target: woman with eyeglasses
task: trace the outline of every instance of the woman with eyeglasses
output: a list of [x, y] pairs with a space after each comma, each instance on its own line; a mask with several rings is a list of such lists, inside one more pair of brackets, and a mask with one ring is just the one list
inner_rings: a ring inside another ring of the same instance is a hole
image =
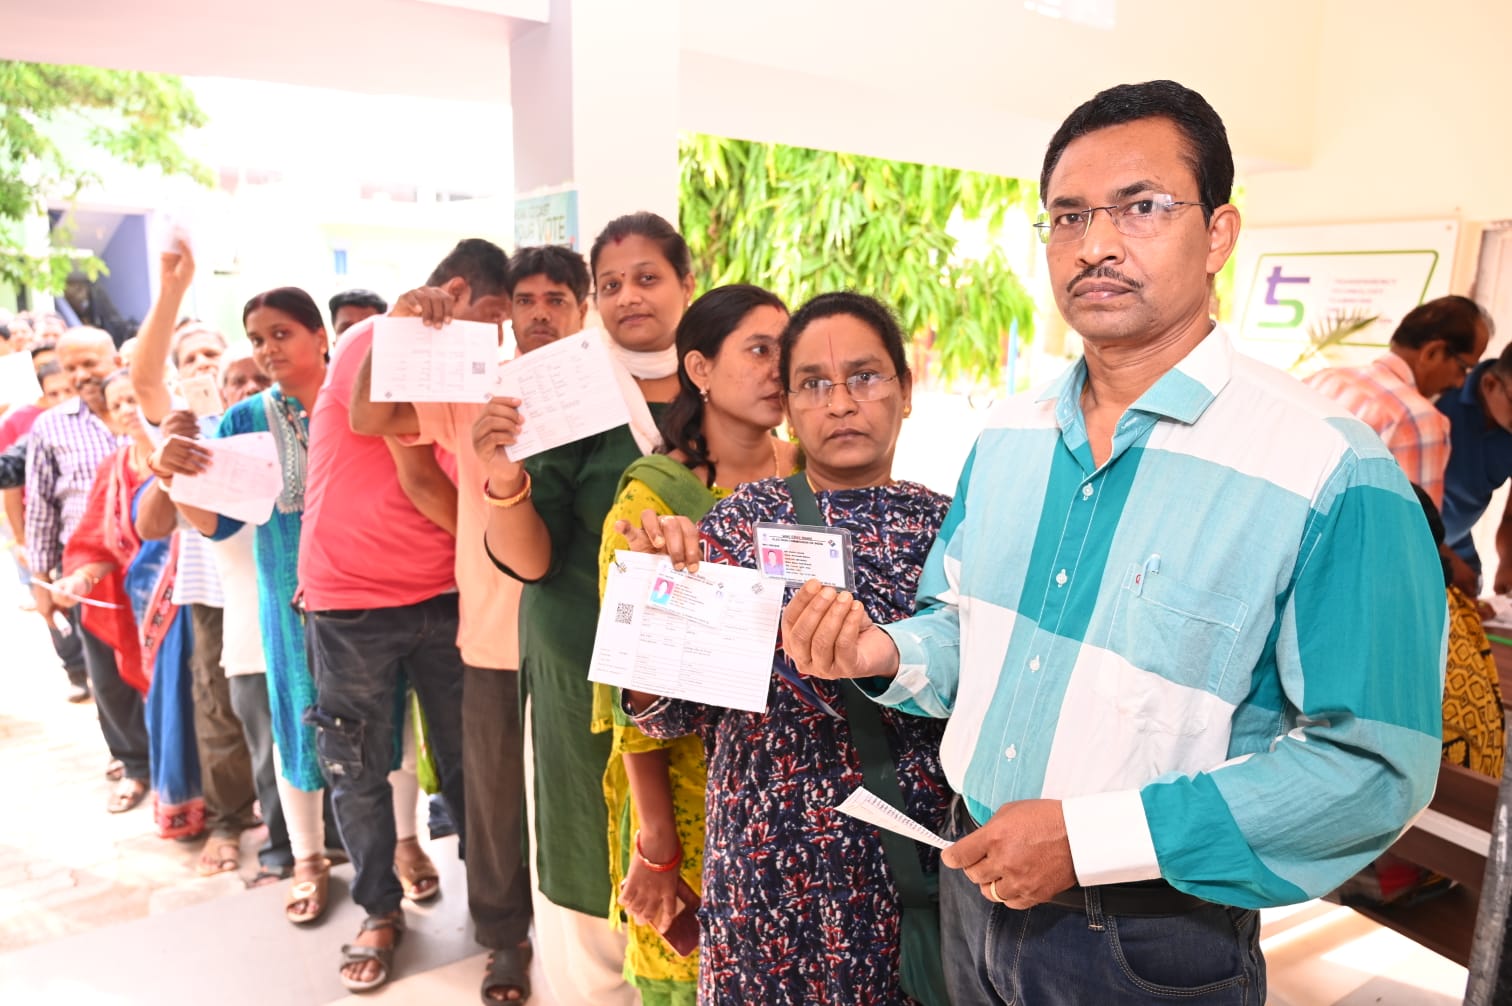
[[[950, 793], [937, 755], [944, 724], [877, 707], [846, 683], [800, 678], [780, 648], [774, 654], [772, 683], [766, 713], [757, 714], [628, 692], [624, 702], [634, 724], [651, 737], [700, 736], [708, 756], [707, 828], [701, 921], [700, 1002], [899, 1004], [913, 1002], [902, 986], [900, 892], [879, 830], [839, 813], [834, 807], [863, 784], [862, 716], [877, 715], [907, 813], [930, 829], [943, 827]], [[758, 569], [753, 527], [758, 522], [799, 523], [811, 503], [824, 523], [851, 533], [855, 572], [854, 599], [875, 622], [891, 622], [911, 614], [922, 566], [950, 504], [948, 498], [891, 474], [896, 442], [911, 401], [911, 379], [897, 322], [885, 305], [856, 293], [818, 295], [794, 314], [782, 337], [780, 361], [790, 422], [806, 459], [806, 477], [748, 482], [712, 508], [697, 529], [685, 518], [648, 516], [639, 528], [622, 525], [635, 549], [666, 552], [677, 565], [697, 563], [701, 539], [709, 560]], [[938, 874], [938, 852], [906, 843], [925, 877]]]

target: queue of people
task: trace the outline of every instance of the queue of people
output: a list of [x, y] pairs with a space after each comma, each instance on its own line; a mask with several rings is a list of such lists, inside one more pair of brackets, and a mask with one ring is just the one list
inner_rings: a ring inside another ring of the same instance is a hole
[[[328, 909], [332, 855], [350, 857], [363, 924], [337, 958], [344, 985], [365, 992], [393, 979], [405, 905], [436, 896], [438, 872], [417, 841], [418, 772], [429, 777], [458, 830], [487, 1003], [528, 1001], [536, 961], [559, 1003], [1263, 1003], [1258, 908], [1321, 896], [1379, 857], [1431, 796], [1439, 760], [1446, 612], [1442, 561], [1393, 442], [1293, 378], [1245, 358], [1208, 314], [1211, 287], [1240, 233], [1223, 121], [1199, 94], [1166, 80], [1101, 91], [1063, 122], [1044, 158], [1040, 230], [1059, 308], [1086, 348], [1063, 378], [994, 410], [950, 499], [894, 472], [894, 452], [914, 399], [904, 335], [881, 292], [830, 291], [792, 308], [757, 284], [699, 288], [686, 242], [666, 219], [640, 211], [609, 222], [588, 253], [465, 240], [391, 305], [367, 290], [331, 299], [329, 323], [309, 294], [290, 286], [258, 293], [242, 311], [249, 356], [214, 328], [178, 319], [195, 270], [186, 244], [163, 254], [161, 293], [124, 361], [105, 331], [75, 326], [56, 339], [57, 372], [38, 357], [45, 402], [26, 403], [25, 566], [71, 682], [93, 693], [116, 781], [108, 810], [123, 813], [150, 796], [161, 836], [205, 839], [202, 872], [238, 868], [237, 836], [259, 819], [269, 827], [253, 884], [288, 882], [285, 917], [304, 926]], [[713, 563], [759, 570], [758, 525], [844, 531], [855, 573], [846, 585], [787, 584], [764, 712], [589, 682], [599, 608], [620, 550], [661, 554], [679, 571]], [[510, 324], [521, 356], [571, 337], [603, 340], [629, 422], [517, 459], [511, 450], [539, 417], [528, 394], [471, 402], [396, 401], [374, 394], [376, 317], [452, 323]], [[1440, 402], [1450, 470], [1461, 449], [1456, 407], [1495, 419], [1463, 434], [1491, 453], [1505, 411], [1481, 313], [1465, 338], [1433, 321], [1382, 371], [1418, 373], [1422, 396], [1475, 381], [1472, 403]], [[175, 500], [172, 483], [215, 465], [215, 440], [251, 432], [272, 437], [282, 488], [261, 525]], [[862, 786], [946, 841], [943, 852], [837, 810]], [[1456, 557], [1490, 493], [1449, 476], [1433, 487]], [[186, 387], [208, 374], [224, 407], [195, 414]]]

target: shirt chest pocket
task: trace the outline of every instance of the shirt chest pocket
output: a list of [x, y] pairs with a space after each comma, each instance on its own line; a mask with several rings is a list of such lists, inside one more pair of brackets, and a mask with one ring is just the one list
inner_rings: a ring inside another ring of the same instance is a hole
[[[1142, 566], [1131, 565], [1124, 577], [1106, 646], [1124, 667], [1117, 690], [1120, 712], [1146, 720], [1151, 727], [1180, 733], [1203, 730], [1206, 725], [1202, 710], [1208, 706], [1207, 695], [1221, 693], [1248, 609], [1246, 601], [1190, 585], [1159, 569], [1157, 561]], [[1172, 693], [1184, 694], [1185, 702]]]

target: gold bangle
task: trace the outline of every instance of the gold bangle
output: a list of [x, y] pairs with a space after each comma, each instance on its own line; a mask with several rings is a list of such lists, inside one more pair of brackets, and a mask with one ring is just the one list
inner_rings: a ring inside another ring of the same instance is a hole
[[512, 508], [529, 499], [532, 491], [532, 482], [530, 474], [526, 470], [524, 484], [522, 489], [512, 496], [505, 498], [497, 497], [491, 493], [488, 481], [486, 479], [483, 488], [483, 495], [486, 502], [491, 505], [503, 509]]

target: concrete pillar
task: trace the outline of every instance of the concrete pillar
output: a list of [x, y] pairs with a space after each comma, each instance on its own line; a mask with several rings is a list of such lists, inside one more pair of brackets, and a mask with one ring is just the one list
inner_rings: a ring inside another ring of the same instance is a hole
[[618, 215], [648, 209], [677, 224], [677, 135], [679, 32], [679, 0], [551, 0], [549, 23], [523, 32], [511, 42], [511, 92], [516, 196], [527, 196], [543, 189], [576, 188], [581, 248], [585, 254], [603, 225]]

